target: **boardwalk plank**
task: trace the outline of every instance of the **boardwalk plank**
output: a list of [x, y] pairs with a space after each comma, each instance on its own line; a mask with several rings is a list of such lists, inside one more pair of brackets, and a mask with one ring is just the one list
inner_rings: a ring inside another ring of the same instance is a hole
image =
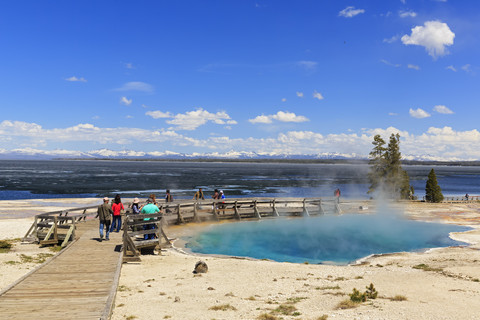
[[117, 233], [111, 234], [111, 241], [98, 242], [98, 221], [90, 221], [78, 225], [77, 236], [81, 234], [80, 238], [58, 256], [48, 262], [0, 296], [0, 311], [2, 319], [101, 319], [105, 315], [106, 305], [116, 293], [116, 279], [119, 273], [121, 254], [121, 250], [116, 250], [121, 243], [121, 235]]

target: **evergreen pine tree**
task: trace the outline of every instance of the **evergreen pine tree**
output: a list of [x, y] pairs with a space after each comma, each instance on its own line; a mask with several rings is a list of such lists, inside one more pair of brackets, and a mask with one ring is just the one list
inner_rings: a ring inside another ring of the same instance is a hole
[[438, 184], [435, 172], [433, 167], [428, 175], [428, 178], [426, 183], [425, 192], [426, 193], [425, 197], [426, 201], [431, 202], [441, 202], [444, 198], [440, 187]]
[[401, 186], [404, 179], [403, 169], [401, 167], [401, 154], [399, 148], [400, 139], [400, 135], [398, 134], [391, 134], [386, 152], [385, 153], [385, 157], [387, 169], [385, 183], [386, 190], [389, 196], [395, 198], [400, 194]]
[[383, 185], [384, 179], [386, 172], [385, 152], [386, 150], [385, 145], [385, 141], [378, 134], [374, 136], [374, 140], [372, 143], [374, 146], [372, 150], [369, 155], [370, 161], [369, 160], [370, 170], [368, 176], [370, 184], [369, 188], [368, 193], [372, 193], [377, 190], [380, 185]]

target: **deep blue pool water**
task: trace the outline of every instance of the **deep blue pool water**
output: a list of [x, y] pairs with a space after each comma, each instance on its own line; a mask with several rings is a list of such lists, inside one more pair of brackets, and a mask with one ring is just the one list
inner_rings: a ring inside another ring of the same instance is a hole
[[193, 251], [198, 253], [248, 257], [259, 259], [269, 259], [281, 262], [307, 263], [325, 263], [346, 264], [370, 255], [407, 251], [416, 251], [429, 248], [450, 246], [463, 244], [449, 238], [449, 232], [459, 232], [469, 230], [469, 228], [460, 226], [406, 220], [393, 215], [370, 215], [350, 214], [338, 216], [327, 215], [318, 217], [302, 218], [284, 218], [213, 225], [203, 232], [187, 239], [186, 247]]

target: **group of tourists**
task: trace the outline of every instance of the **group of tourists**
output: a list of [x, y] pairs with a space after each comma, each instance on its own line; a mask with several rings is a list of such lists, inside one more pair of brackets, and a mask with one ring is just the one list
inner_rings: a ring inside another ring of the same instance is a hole
[[[99, 228], [100, 242], [104, 240], [108, 241], [111, 232], [120, 232], [122, 225], [121, 214], [125, 212], [125, 209], [121, 201], [120, 195], [117, 194], [110, 205], [108, 196], [103, 198], [103, 204], [98, 207], [97, 211], [97, 215], [99, 218], [100, 224]], [[156, 195], [151, 193], [149, 197], [144, 205], [140, 205], [140, 201], [135, 197], [131, 206], [132, 213], [137, 214], [152, 214], [161, 212], [162, 206], [157, 204]], [[217, 200], [226, 199], [223, 190], [215, 189], [211, 199]], [[197, 200], [205, 200], [204, 194], [202, 188], [199, 188], [192, 199]], [[169, 189], [166, 189], [165, 200], [166, 203], [173, 202], [173, 197]], [[151, 230], [155, 229], [155, 223], [142, 225], [144, 230]], [[156, 238], [153, 232], [152, 234], [145, 234], [143, 239], [147, 240]], [[168, 214], [172, 211], [167, 207], [164, 213]], [[217, 208], [222, 209], [223, 205], [219, 203]], [[150, 221], [152, 218], [145, 218], [144, 221]]]

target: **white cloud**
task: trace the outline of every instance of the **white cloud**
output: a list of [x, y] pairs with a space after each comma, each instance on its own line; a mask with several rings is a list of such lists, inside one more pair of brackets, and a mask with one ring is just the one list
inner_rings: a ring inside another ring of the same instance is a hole
[[172, 129], [183, 130], [194, 130], [208, 122], [213, 122], [213, 123], [222, 125], [225, 124], [232, 125], [237, 123], [236, 121], [231, 119], [227, 113], [223, 111], [215, 113], [211, 113], [201, 108], [194, 111], [187, 112], [184, 114], [178, 114], [174, 115], [172, 120], [165, 121], [169, 124], [177, 126]]
[[467, 64], [463, 66], [462, 65], [461, 69], [468, 73], [472, 72], [471, 69], [471, 65], [469, 64]]
[[164, 112], [156, 110], [157, 111], [148, 111], [144, 114], [151, 117], [155, 119], [164, 118], [172, 118], [173, 116], [174, 115], [169, 112]]
[[400, 36], [396, 35], [394, 36], [390, 37], [392, 38], [387, 38], [383, 39], [383, 42], [388, 43], [393, 43], [397, 41], [399, 37]]
[[320, 100], [323, 100], [324, 99], [323, 95], [315, 90], [313, 94], [313, 98]]
[[127, 106], [131, 104], [132, 103], [132, 99], [128, 99], [127, 97], [123, 96], [122, 98], [121, 96], [120, 103], [121, 103]]
[[137, 82], [128, 82], [126, 83], [121, 87], [114, 89], [114, 91], [139, 91], [143, 92], [152, 93], [154, 90], [153, 86], [149, 84], [142, 82]]
[[435, 58], [442, 56], [448, 53], [446, 46], [451, 46], [454, 42], [455, 34], [450, 29], [447, 24], [439, 21], [426, 21], [423, 26], [417, 26], [411, 29], [411, 35], [404, 35], [401, 39], [403, 44], [408, 45], [417, 45], [425, 47], [429, 55]]
[[435, 111], [442, 114], [453, 114], [454, 112], [444, 105], [437, 105], [434, 107], [434, 111]]
[[399, 1], [403, 4], [406, 4], [406, 0], [401, 0]]
[[407, 65], [407, 66], [409, 69], [420, 70], [420, 67], [416, 65], [410, 64]]
[[389, 112], [388, 115], [391, 116], [398, 116], [398, 113]]
[[286, 98], [282, 98], [281, 100], [282, 102], [286, 102], [288, 100]]
[[342, 16], [347, 18], [351, 18], [359, 14], [361, 14], [365, 12], [365, 10], [363, 9], [355, 9], [355, 7], [351, 6], [349, 6], [339, 12], [338, 16]]
[[409, 113], [411, 117], [419, 119], [424, 118], [430, 117], [431, 115], [423, 109], [419, 108], [415, 110], [410, 108]]
[[275, 114], [271, 115], [261, 115], [249, 120], [252, 124], [256, 124], [260, 123], [265, 124], [269, 124], [273, 122], [273, 120], [276, 120], [282, 122], [296, 122], [296, 123], [309, 121], [309, 119], [304, 116], [299, 116], [294, 113], [290, 112], [279, 111]]
[[[93, 151], [104, 154], [125, 155], [138, 156], [147, 155], [158, 156], [177, 153], [177, 148], [199, 148], [205, 152], [210, 149], [211, 153], [220, 155], [231, 150], [253, 152], [264, 155], [287, 154], [317, 154], [324, 153], [347, 154], [355, 154], [366, 157], [372, 148], [371, 143], [375, 134], [379, 134], [386, 139], [393, 133], [399, 133], [401, 137], [401, 149], [403, 157], [411, 159], [415, 156], [421, 156], [426, 159], [437, 160], [480, 160], [480, 133], [477, 129], [462, 131], [457, 131], [450, 127], [437, 128], [431, 127], [425, 132], [416, 135], [393, 127], [365, 129], [358, 133], [321, 134], [313, 131], [291, 131], [280, 133], [276, 136], [265, 138], [255, 138], [247, 136], [242, 138], [232, 138], [225, 136], [200, 139], [183, 135], [171, 130], [155, 130], [139, 128], [106, 128], [96, 127], [91, 124], [79, 124], [74, 127], [46, 129], [37, 124], [18, 121], [0, 121], [0, 140], [2, 144], [0, 152], [6, 153], [9, 149], [25, 153], [34, 153], [76, 155], [81, 156], [82, 152], [66, 150], [58, 147], [59, 143], [67, 143], [71, 145], [77, 142], [83, 145], [88, 143], [94, 147], [92, 149], [98, 148], [98, 144], [106, 145], [109, 149], [140, 148], [144, 151], [115, 151], [103, 149]], [[36, 149], [38, 145], [44, 145], [46, 150]], [[166, 151], [166, 148], [173, 148], [175, 151]], [[154, 150], [147, 151], [149, 148], [162, 148]]]
[[304, 97], [304, 93], [303, 92], [299, 92], [297, 91], [296, 93], [297, 97], [303, 98]]
[[400, 11], [399, 13], [399, 17], [403, 18], [412, 17], [416, 17], [417, 15], [417, 13], [412, 11]]
[[451, 66], [447, 66], [446, 69], [449, 70], [456, 72], [457, 72], [457, 70], [454, 66], [450, 65]]
[[386, 65], [391, 66], [397, 68], [402, 66], [399, 64], [395, 64], [388, 61], [384, 59], [379, 60]]
[[73, 76], [65, 79], [66, 81], [75, 82], [87, 82], [87, 80], [86, 79], [82, 77], [78, 78], [75, 76]]
[[132, 63], [126, 63], [125, 66], [127, 69], [136, 69], [133, 65]]
[[271, 116], [259, 115], [253, 119], [249, 119], [248, 121], [253, 124], [260, 124], [258, 123], [264, 124], [268, 124], [272, 123], [272, 119]]

